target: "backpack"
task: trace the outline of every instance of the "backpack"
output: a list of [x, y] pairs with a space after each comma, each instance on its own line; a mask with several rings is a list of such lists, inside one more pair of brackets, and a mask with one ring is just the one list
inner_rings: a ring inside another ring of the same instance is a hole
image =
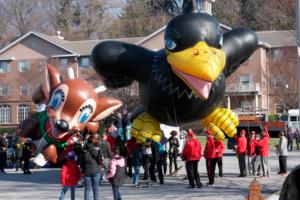
[[126, 176], [126, 170], [125, 166], [121, 167], [118, 165], [117, 164], [116, 172], [114, 176], [115, 177], [110, 178], [110, 181], [112, 185], [118, 186], [122, 186], [124, 184]]

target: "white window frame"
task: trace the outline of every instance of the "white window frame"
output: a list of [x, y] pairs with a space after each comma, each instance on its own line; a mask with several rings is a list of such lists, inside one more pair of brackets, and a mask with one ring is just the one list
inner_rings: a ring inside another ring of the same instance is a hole
[[21, 72], [25, 72], [29, 71], [30, 67], [29, 65], [29, 61], [27, 60], [20, 60], [18, 63], [18, 71]]
[[0, 124], [10, 124], [11, 122], [11, 106], [6, 104], [2, 105], [0, 105]]
[[10, 86], [8, 85], [0, 85], [0, 96], [10, 96], [11, 92]]
[[19, 90], [20, 90], [19, 94], [22, 95], [29, 95], [30, 90], [30, 86], [27, 84], [22, 84], [21, 86], [20, 84]]
[[31, 109], [29, 105], [23, 104], [22, 104], [18, 106], [18, 123], [20, 123], [27, 118]]
[[6, 61], [3, 60], [1, 61], [0, 62], [0, 73], [7, 73], [11, 71], [10, 66], [10, 62], [5, 60]]

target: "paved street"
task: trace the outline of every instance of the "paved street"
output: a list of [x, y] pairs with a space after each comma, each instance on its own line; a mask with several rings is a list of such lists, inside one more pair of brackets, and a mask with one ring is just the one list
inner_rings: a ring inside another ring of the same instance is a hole
[[[238, 178], [238, 161], [231, 150], [227, 150], [225, 154], [223, 162], [224, 168], [224, 178], [217, 177], [215, 181], [216, 183], [214, 187], [204, 187], [201, 189], [187, 189], [188, 184], [186, 180], [182, 180], [185, 173], [184, 169], [181, 170], [178, 176], [174, 177], [165, 176], [165, 185], [155, 185], [150, 188], [133, 188], [130, 184], [132, 180], [128, 179], [125, 185], [120, 189], [123, 199], [145, 199], [150, 200], [159, 199], [163, 200], [168, 199], [174, 200], [179, 199], [222, 200], [220, 199], [243, 200], [248, 192], [248, 186], [254, 177]], [[42, 168], [44, 169], [33, 170], [33, 175], [25, 175], [16, 172], [11, 169], [7, 170], [7, 174], [0, 174], [0, 199], [9, 200], [26, 199], [35, 200], [48, 199], [46, 200], [58, 199], [60, 192], [60, 186], [59, 169], [52, 169]], [[271, 194], [279, 191], [284, 180], [285, 176], [276, 175], [278, 168], [278, 159], [272, 150], [270, 158], [271, 170], [272, 177], [269, 179], [257, 179], [262, 185], [262, 194], [270, 199], [276, 199], [276, 196], [270, 197]], [[300, 163], [300, 151], [294, 151], [289, 154], [288, 161], [288, 167], [289, 171], [295, 166]], [[112, 199], [112, 193], [110, 184], [106, 183], [99, 187], [101, 199]], [[204, 185], [208, 180], [206, 175], [205, 160], [201, 159], [199, 166], [201, 181]], [[83, 199], [83, 188], [77, 188], [76, 193], [77, 199]], [[69, 199], [69, 191], [66, 198]], [[180, 161], [180, 165], [184, 164]]]

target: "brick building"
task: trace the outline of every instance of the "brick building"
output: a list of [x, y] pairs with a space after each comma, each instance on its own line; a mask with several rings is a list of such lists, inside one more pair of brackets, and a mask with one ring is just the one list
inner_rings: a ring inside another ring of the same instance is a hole
[[[64, 78], [66, 77], [67, 67], [72, 67], [78, 77], [92, 82], [95, 87], [101, 84], [99, 78], [95, 74], [90, 62], [90, 53], [94, 46], [102, 40], [70, 41], [65, 40], [59, 33], [55, 36], [51, 36], [35, 32], [29, 32], [7, 46], [0, 50], [0, 127], [16, 127], [18, 123], [25, 119], [30, 111], [31, 110], [36, 108], [31, 99], [32, 94], [41, 82], [42, 72], [46, 62], [58, 67]], [[143, 38], [123, 38], [118, 40], [130, 43], [135, 43]]]

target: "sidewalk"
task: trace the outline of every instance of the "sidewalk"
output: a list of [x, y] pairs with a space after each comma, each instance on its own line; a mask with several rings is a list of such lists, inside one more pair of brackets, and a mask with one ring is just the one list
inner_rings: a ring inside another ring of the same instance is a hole
[[[157, 199], [164, 200], [168, 199], [175, 200], [183, 199], [198, 200], [222, 200], [226, 199], [235, 200], [244, 200], [248, 192], [249, 183], [253, 180], [253, 177], [239, 178], [237, 176], [239, 171], [237, 159], [231, 150], [226, 150], [223, 162], [224, 172], [224, 177], [217, 177], [215, 181], [215, 186], [211, 187], [204, 186], [208, 181], [206, 174], [205, 163], [205, 159], [201, 159], [199, 166], [199, 170], [202, 182], [204, 187], [200, 189], [187, 189], [188, 184], [187, 180], [181, 180], [185, 175], [185, 168], [181, 169], [178, 176], [165, 176], [165, 184], [161, 185], [157, 184], [150, 188], [135, 188], [131, 187], [131, 179], [127, 180], [125, 185], [120, 189], [123, 199], [139, 199], [152, 200]], [[7, 174], [0, 174], [0, 199], [9, 200], [26, 199], [35, 200], [48, 199], [46, 200], [58, 199], [60, 192], [60, 186], [59, 169], [44, 169], [34, 170], [32, 175], [23, 175], [21, 172], [17, 173], [10, 169], [7, 170]], [[262, 186], [262, 193], [265, 198], [274, 193], [279, 191], [285, 178], [284, 176], [276, 175], [278, 168], [278, 159], [272, 150], [269, 160], [272, 177], [268, 179], [257, 179]], [[288, 161], [288, 168], [289, 172], [295, 166], [300, 163], [300, 151], [289, 152]], [[113, 199], [110, 185], [107, 183], [99, 187], [101, 200], [109, 200]], [[83, 199], [83, 188], [76, 189], [76, 199]], [[70, 199], [68, 191], [66, 199]], [[179, 165], [183, 165], [183, 162], [179, 162]], [[279, 197], [272, 198], [273, 200]]]

